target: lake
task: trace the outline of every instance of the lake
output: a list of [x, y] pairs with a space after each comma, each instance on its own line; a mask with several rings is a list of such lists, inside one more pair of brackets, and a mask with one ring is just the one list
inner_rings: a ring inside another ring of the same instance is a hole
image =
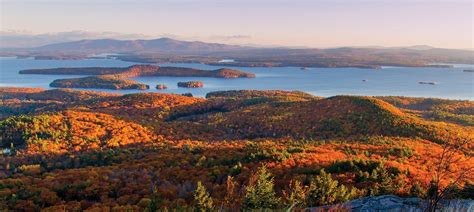
[[[417, 97], [432, 97], [453, 99], [474, 100], [474, 73], [463, 72], [464, 69], [473, 69], [474, 65], [464, 65], [460, 64], [450, 68], [424, 68], [386, 67], [377, 70], [371, 69], [347, 68], [309, 68], [303, 71], [298, 67], [275, 67], [271, 68], [247, 67], [235, 67], [235, 69], [256, 73], [256, 78], [249, 79], [245, 78], [235, 79], [206, 78], [200, 77], [145, 77], [131, 78], [135, 80], [150, 85], [151, 89], [143, 91], [135, 90], [118, 90], [88, 89], [120, 93], [153, 92], [175, 93], [179, 94], [186, 93], [191, 93], [195, 96], [203, 97], [207, 93], [212, 91], [249, 89], [262, 90], [297, 90], [306, 92], [317, 96], [352, 95], [387, 96], [391, 95]], [[56, 79], [63, 78], [71, 78], [80, 76], [56, 75], [21, 75], [17, 72], [24, 69], [43, 68], [72, 67], [126, 67], [137, 63], [108, 59], [66, 60], [43, 60], [8, 58], [4, 57], [0, 59], [0, 86], [50, 88], [49, 83]], [[204, 88], [177, 88], [178, 81], [198, 80], [204, 82]], [[174, 63], [172, 64], [156, 64], [164, 66], [189, 67], [210, 70], [222, 67], [199, 64], [188, 64]], [[168, 90], [155, 90], [156, 84], [167, 84]], [[419, 84], [419, 81], [437, 82], [437, 85]]]

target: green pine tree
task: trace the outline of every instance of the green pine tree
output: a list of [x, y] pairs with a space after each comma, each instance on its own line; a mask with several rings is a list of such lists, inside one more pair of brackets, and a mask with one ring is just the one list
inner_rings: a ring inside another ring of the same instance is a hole
[[247, 209], [273, 209], [277, 207], [280, 203], [280, 199], [276, 195], [274, 188], [274, 184], [273, 179], [270, 173], [265, 166], [261, 166], [255, 176], [253, 176], [256, 180], [252, 180], [246, 188], [245, 193], [243, 204], [243, 207]]
[[155, 212], [158, 211], [161, 205], [161, 198], [159, 196], [159, 192], [158, 194], [157, 187], [155, 186], [153, 186], [152, 190], [152, 194], [151, 198], [149, 202], [146, 200], [149, 204], [148, 203], [147, 211], [151, 212]]
[[351, 198], [352, 194], [344, 185], [338, 185], [338, 181], [332, 178], [331, 174], [327, 173], [322, 169], [320, 175], [315, 177], [313, 181], [311, 182], [307, 201], [308, 206], [316, 206], [332, 204], [348, 201]]
[[207, 211], [211, 211], [213, 207], [213, 201], [206, 189], [202, 184], [200, 181], [197, 183], [197, 187], [194, 193], [194, 197], [195, 205], [197, 211], [203, 211], [201, 212]]

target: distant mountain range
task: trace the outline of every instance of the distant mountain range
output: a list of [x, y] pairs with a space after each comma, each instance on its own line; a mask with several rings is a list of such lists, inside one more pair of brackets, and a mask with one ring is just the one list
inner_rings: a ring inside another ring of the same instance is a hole
[[[55, 43], [31, 48], [21, 48], [23, 50], [46, 52], [79, 53], [159, 53], [203, 53], [220, 52], [245, 51], [261, 51], [266, 52], [270, 50], [274, 52], [301, 50], [300, 52], [328, 51], [331, 52], [345, 50], [371, 50], [380, 52], [391, 51], [408, 51], [412, 50], [417, 51], [437, 51], [435, 52], [445, 51], [454, 52], [459, 51], [464, 52], [472, 49], [458, 50], [460, 49], [446, 49], [438, 48], [426, 45], [420, 45], [400, 47], [366, 46], [343, 47], [322, 49], [298, 47], [256, 47], [203, 42], [199, 41], [183, 41], [170, 38], [159, 38], [150, 40], [140, 39], [131, 40], [111, 39], [87, 39], [76, 41]], [[11, 51], [19, 48], [10, 48]]]
[[107, 53], [120, 53], [119, 59], [129, 61], [151, 63], [182, 62], [193, 62], [223, 65], [219, 60], [233, 58], [235, 62], [225, 64], [232, 66], [290, 66], [313, 67], [347, 67], [378, 68], [382, 66], [431, 66], [435, 63], [453, 63], [474, 64], [474, 52], [469, 50], [445, 49], [423, 45], [403, 47], [346, 47], [322, 49], [314, 48], [291, 48], [287, 47], [273, 48], [254, 47], [203, 42], [199, 41], [184, 41], [167, 38], [161, 38], [148, 40], [142, 39], [127, 40], [113, 39], [88, 39], [84, 40], [51, 44], [33, 48], [20, 48], [2, 49], [0, 56], [34, 57], [36, 59], [82, 59], [93, 55]]
[[230, 45], [214, 43], [208, 43], [197, 41], [181, 41], [168, 38], [158, 38], [160, 39], [144, 40], [123, 40], [107, 39], [85, 40], [53, 44], [43, 46], [34, 48], [30, 50], [53, 52], [75, 52], [98, 53], [122, 53], [145, 52], [174, 52], [178, 53], [209, 52], [215, 52], [247, 49], [250, 47], [243, 47], [234, 45]]
[[29, 48], [47, 45], [50, 44], [70, 42], [82, 40], [103, 39], [103, 38], [123, 40], [146, 39], [153, 39], [154, 37], [149, 36], [141, 34], [130, 34], [111, 32], [100, 32], [78, 31], [68, 31], [64, 32], [48, 33], [36, 34], [31, 32], [25, 31], [0, 31], [0, 48]]
[[[164, 52], [213, 52], [255, 49], [316, 49], [302, 46], [285, 46], [265, 45], [246, 42], [251, 36], [240, 35], [201, 37], [189, 37], [185, 38], [180, 36], [169, 34], [155, 36], [133, 33], [100, 32], [78, 31], [74, 31], [50, 33], [36, 34], [25, 31], [0, 31], [0, 50], [19, 50], [20, 48], [24, 50], [49, 51], [73, 52], [77, 53], [102, 52], [110, 53], [111, 52]], [[347, 48], [356, 49], [401, 50], [430, 50], [438, 48], [427, 45], [421, 45], [394, 47], [374, 46], [346, 46], [327, 48], [328, 49], [343, 49]], [[158, 39], [153, 39], [157, 37], [163, 37]], [[239, 40], [240, 42], [229, 42], [234, 41]], [[467, 48], [463, 50], [474, 50]], [[208, 42], [199, 42], [204, 40]], [[227, 45], [230, 43], [234, 45]]]
[[407, 46], [393, 47], [375, 46], [353, 46], [350, 48], [362, 48], [379, 49], [403, 49], [420, 50], [428, 50], [437, 48], [432, 46], [426, 45], [414, 45], [412, 46]]

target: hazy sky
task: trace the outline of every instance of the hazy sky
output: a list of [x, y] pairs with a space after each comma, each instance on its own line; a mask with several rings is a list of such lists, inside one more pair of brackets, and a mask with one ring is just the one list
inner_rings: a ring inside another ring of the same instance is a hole
[[77, 30], [95, 32], [115, 32], [131, 34], [142, 34], [150, 36], [162, 36], [167, 35], [191, 40], [195, 39], [229, 43], [320, 47], [380, 45], [385, 46], [400, 46], [424, 44], [438, 47], [461, 48], [473, 48], [473, 12], [474, 8], [472, 0], [199, 0], [36, 0], [1, 0], [1, 31], [17, 30], [35, 33], [51, 33]]

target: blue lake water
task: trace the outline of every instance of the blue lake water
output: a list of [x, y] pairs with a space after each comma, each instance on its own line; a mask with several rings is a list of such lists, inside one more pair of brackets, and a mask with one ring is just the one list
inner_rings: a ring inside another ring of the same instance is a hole
[[[150, 92], [181, 93], [191, 93], [195, 96], [203, 97], [207, 93], [212, 91], [249, 89], [264, 90], [299, 90], [318, 96], [353, 95], [386, 96], [390, 95], [420, 97], [432, 97], [456, 99], [474, 100], [474, 73], [463, 72], [464, 69], [473, 69], [474, 65], [455, 65], [454, 68], [423, 68], [385, 67], [379, 70], [352, 68], [310, 68], [302, 71], [299, 67], [280, 67], [268, 68], [240, 67], [236, 69], [256, 73], [256, 78], [250, 79], [243, 78], [239, 79], [229, 79], [194, 77], [140, 77], [131, 79], [150, 85], [151, 89], [146, 91], [132, 90], [113, 90], [89, 89], [121, 93]], [[137, 63], [108, 59], [68, 60], [42, 60], [7, 58], [0, 58], [0, 86], [50, 88], [49, 83], [56, 79], [63, 78], [72, 78], [80, 76], [56, 75], [21, 75], [17, 72], [24, 69], [43, 68], [72, 67], [126, 67]], [[204, 88], [177, 88], [178, 81], [198, 80], [204, 82]], [[174, 64], [157, 64], [163, 66], [190, 67], [211, 70], [221, 67], [201, 64]], [[158, 84], [167, 84], [168, 90], [157, 90], [153, 88]], [[418, 81], [429, 81], [436, 82], [436, 85], [427, 85], [419, 84]]]

